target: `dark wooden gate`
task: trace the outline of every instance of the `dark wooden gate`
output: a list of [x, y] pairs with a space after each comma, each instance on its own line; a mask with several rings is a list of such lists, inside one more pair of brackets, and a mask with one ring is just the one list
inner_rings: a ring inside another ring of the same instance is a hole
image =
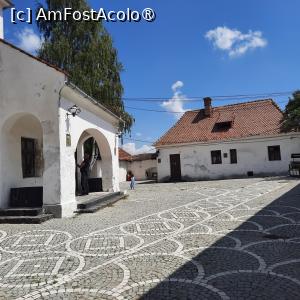
[[173, 181], [180, 181], [181, 179], [181, 169], [180, 154], [173, 154], [171, 155], [170, 156], [170, 161], [171, 179]]

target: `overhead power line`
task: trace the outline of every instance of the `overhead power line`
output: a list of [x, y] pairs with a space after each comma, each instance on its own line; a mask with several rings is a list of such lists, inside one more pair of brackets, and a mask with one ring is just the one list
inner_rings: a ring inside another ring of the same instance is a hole
[[[171, 111], [155, 109], [142, 108], [129, 106], [125, 106], [126, 109], [130, 109], [140, 111], [145, 111], [157, 113], [168, 113], [179, 114], [183, 114], [184, 112], [195, 111], [199, 109], [194, 109], [182, 111]], [[235, 104], [230, 104], [233, 106], [231, 109], [229, 104], [227, 108], [226, 106], [226, 111], [236, 111], [236, 109], [234, 107]], [[248, 107], [250, 108], [243, 108], [243, 110], [253, 110], [253, 107]], [[286, 103], [286, 101], [280, 101], [278, 102], [275, 103], [278, 104]], [[237, 104], [243, 104], [243, 102], [239, 103]], [[246, 101], [245, 103], [247, 103]], [[216, 108], [218, 108], [217, 106]]]
[[[153, 144], [156, 142], [152, 141], [153, 142], [147, 141], [138, 140], [131, 138], [123, 138], [123, 139], [137, 142], [141, 142], [146, 143]], [[268, 134], [268, 133], [272, 132], [277, 129], [280, 129], [280, 127], [276, 127], [276, 128], [269, 129], [260, 133], [261, 134], [257, 134], [257, 136], [264, 134]], [[234, 138], [229, 138], [231, 139], [227, 139], [226, 141], [234, 140]], [[156, 149], [156, 147], [151, 147], [150, 150], [152, 149]], [[252, 136], [255, 137], [255, 136], [256, 135]], [[222, 142], [221, 140], [220, 142]]]
[[148, 141], [144, 140], [135, 139], [133, 138], [124, 137], [121, 139], [128, 140], [138, 142], [146, 143], [151, 144], [156, 143], [153, 141], [146, 140]]
[[[276, 97], [288, 95], [290, 95], [295, 91], [287, 91], [285, 92], [260, 93], [254, 94], [246, 94], [226, 95], [222, 95], [210, 96], [213, 100], [220, 101], [236, 100], [243, 99], [255, 98], [264, 97], [264, 98], [271, 97]], [[124, 101], [141, 102], [162, 102], [170, 100], [173, 97], [153, 97], [155, 98], [149, 97], [124, 97], [123, 99]], [[186, 97], [186, 99], [181, 99], [181, 101], [190, 102], [197, 102], [201, 100], [207, 96], [198, 96], [196, 97]]]
[[[164, 110], [158, 110], [152, 109], [140, 108], [128, 106], [125, 106], [125, 108], [130, 109], [142, 111], [156, 112], [161, 113], [168, 113], [168, 111]], [[172, 113], [184, 113], [182, 112], [169, 112]]]

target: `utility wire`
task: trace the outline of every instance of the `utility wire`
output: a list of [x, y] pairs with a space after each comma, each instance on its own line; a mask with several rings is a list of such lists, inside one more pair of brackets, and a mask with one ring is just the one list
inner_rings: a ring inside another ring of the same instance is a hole
[[[129, 106], [125, 106], [125, 108], [142, 111], [154, 112], [159, 113], [167, 113], [182, 114], [185, 112], [193, 111], [197, 111], [197, 109], [195, 110], [189, 110], [182, 112], [172, 112], [164, 110], [150, 109], [134, 107]], [[134, 138], [123, 137], [124, 140], [127, 140], [136, 142], [140, 142], [150, 144], [156, 143], [154, 141], [134, 139]], [[133, 101], [149, 101], [149, 99], [157, 101], [162, 101], [158, 99], [164, 99], [162, 98], [136, 98], [138, 99], [132, 98], [126, 98], [127, 100], [130, 99]], [[293, 92], [282, 92], [280, 93], [272, 93], [267, 95], [277, 95], [290, 94]], [[255, 94], [257, 95], [236, 95], [239, 97], [243, 97], [248, 98], [252, 96], [258, 97], [256, 96], [260, 94]], [[230, 105], [226, 107], [226, 112], [229, 111], [235, 111], [237, 110], [232, 107], [230, 110]], [[286, 101], [288, 100], [284, 101], [280, 101], [276, 102], [276, 104], [280, 104], [288, 102]], [[211, 98], [222, 97], [234, 97], [232, 96], [215, 96]], [[252, 109], [254, 108], [251, 107], [247, 108], [243, 108], [243, 110], [254, 110]], [[224, 99], [224, 101], [229, 101], [226, 99]], [[243, 104], [243, 102], [242, 103], [237, 103], [239, 104]], [[196, 99], [196, 96], [195, 98], [192, 99]], [[234, 104], [231, 104], [232, 105], [234, 106]], [[154, 147], [151, 148], [155, 149]], [[244, 102], [244, 103], [248, 103], [246, 102]], [[268, 94], [263, 94], [266, 95]]]
[[153, 141], [149, 141], [148, 139], [148, 141], [136, 139], [125, 137], [123, 137], [124, 140], [128, 140], [138, 142], [146, 143], [151, 144], [156, 143]]
[[[183, 114], [184, 112], [195, 111], [199, 110], [200, 109], [195, 109], [182, 111], [178, 112], [176, 111], [172, 111], [153, 109], [141, 108], [129, 106], [124, 106], [126, 109], [130, 109], [140, 111], [145, 111], [159, 113], [168, 113], [179, 114]], [[236, 111], [236, 109], [234, 107], [235, 104], [230, 104], [226, 107], [226, 111]], [[248, 107], [250, 108], [243, 108], [243, 110], [253, 110], [253, 107]], [[278, 101], [280, 102], [275, 102], [279, 104], [286, 103], [286, 101]], [[243, 102], [241, 102], [236, 105], [240, 104], [243, 104]], [[230, 105], [232, 105], [232, 108], [230, 108]], [[217, 107], [215, 108], [219, 108], [221, 107]], [[244, 102], [244, 103], [248, 103], [246, 102]]]
[[[147, 109], [145, 108], [138, 108], [129, 106], [125, 106], [125, 108], [134, 110], [145, 111], [153, 112], [164, 113], [168, 113], [168, 111], [164, 110]], [[172, 113], [185, 113], [183, 112], [169, 112]]]
[[[218, 101], [228, 101], [228, 99], [233, 100], [252, 98], [265, 97], [270, 97], [281, 96], [290, 95], [295, 91], [289, 91], [285, 92], [280, 92], [266, 93], [250, 94], [228, 95], [221, 95], [211, 96], [212, 99]], [[155, 98], [147, 97], [126, 97], [122, 98], [124, 101], [143, 102], [162, 102], [170, 100], [173, 97], [153, 97]], [[182, 101], [191, 102], [195, 102], [203, 99], [206, 96], [198, 96], [196, 97], [188, 97], [185, 99], [180, 100]]]
[[[256, 135], [250, 136], [253, 137], [257, 137], [263, 134], [267, 134], [274, 131], [274, 130], [279, 129], [280, 129], [280, 126], [275, 128], [269, 129], [260, 133]], [[147, 141], [138, 140], [131, 138], [122, 138], [124, 139], [137, 142], [141, 142], [146, 143], [153, 144], [156, 142], [152, 141], [153, 142]], [[237, 139], [235, 138], [228, 138], [230, 139], [226, 139], [226, 141], [229, 141]], [[156, 147], [152, 147], [149, 149], [156, 149]], [[215, 142], [217, 141], [213, 141], [211, 142]], [[220, 142], [222, 142], [221, 140]]]

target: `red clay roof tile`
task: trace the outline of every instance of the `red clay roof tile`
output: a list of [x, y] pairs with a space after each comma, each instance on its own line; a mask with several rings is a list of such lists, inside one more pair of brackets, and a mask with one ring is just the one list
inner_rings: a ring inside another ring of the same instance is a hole
[[119, 148], [119, 160], [122, 161], [132, 161], [132, 156], [121, 148]]
[[[156, 147], [167, 145], [188, 143], [207, 142], [217, 141], [241, 138], [263, 135], [273, 135], [281, 133], [280, 126], [283, 115], [280, 109], [272, 99], [261, 100], [217, 107], [213, 108], [213, 114], [209, 117], [204, 116], [204, 109], [186, 112], [176, 124], [164, 135], [155, 143]], [[231, 122], [231, 127], [227, 130], [220, 129], [216, 124], [221, 122]]]

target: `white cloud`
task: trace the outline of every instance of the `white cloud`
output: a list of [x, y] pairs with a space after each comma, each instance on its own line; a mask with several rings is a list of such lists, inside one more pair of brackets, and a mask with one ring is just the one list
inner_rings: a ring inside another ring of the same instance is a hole
[[40, 49], [42, 42], [42, 38], [31, 29], [29, 28], [25, 28], [20, 32], [16, 34], [18, 45], [20, 48], [27, 52], [34, 54], [36, 53], [36, 51]]
[[137, 148], [135, 143], [127, 143], [122, 146], [122, 147], [124, 150], [132, 155], [135, 155], [147, 153], [155, 153], [156, 151], [154, 147], [148, 145], [144, 145], [139, 148]]
[[184, 85], [185, 84], [181, 81], [176, 81], [172, 86], [173, 93], [174, 93], [172, 98], [167, 101], [165, 101], [160, 105], [163, 107], [169, 112], [174, 113], [175, 118], [178, 119], [181, 117], [186, 110], [184, 108], [184, 101], [188, 99], [187, 98], [181, 91], [181, 89]]
[[142, 133], [138, 132], [136, 134], [137, 137], [141, 137], [142, 135]]
[[185, 84], [181, 81], [179, 81], [175, 82], [172, 86], [173, 93], [174, 92], [175, 92], [179, 89], [181, 89], [184, 85]]
[[257, 48], [262, 48], [267, 46], [268, 42], [263, 36], [262, 31], [255, 31], [249, 30], [248, 33], [243, 33], [236, 29], [231, 29], [225, 26], [223, 27], [218, 27], [214, 29], [207, 32], [205, 37], [213, 43], [214, 47], [227, 52], [230, 57], [235, 57], [240, 56], [244, 54], [249, 50]]

